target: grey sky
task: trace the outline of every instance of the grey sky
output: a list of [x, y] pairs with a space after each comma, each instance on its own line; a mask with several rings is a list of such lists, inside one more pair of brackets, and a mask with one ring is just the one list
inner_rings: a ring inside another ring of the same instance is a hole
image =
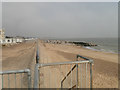
[[2, 12], [3, 18], [2, 19], [3, 28], [5, 28], [6, 34], [6, 35], [13, 36], [19, 35], [20, 36], [25, 36], [44, 37], [50, 37], [63, 38], [67, 38], [94, 37], [117, 37], [118, 33], [118, 11], [117, 2], [112, 3], [104, 3], [106, 2], [101, 3], [89, 2], [84, 3], [80, 2], [79, 3], [75, 2], [70, 2], [72, 3], [66, 2], [68, 3], [62, 2], [57, 3], [59, 2], [54, 3], [54, 2], [45, 3], [41, 2], [37, 3], [30, 2], [24, 3], [26, 2], [20, 3], [11, 2], [7, 3], [3, 3], [2, 7], [3, 13]]

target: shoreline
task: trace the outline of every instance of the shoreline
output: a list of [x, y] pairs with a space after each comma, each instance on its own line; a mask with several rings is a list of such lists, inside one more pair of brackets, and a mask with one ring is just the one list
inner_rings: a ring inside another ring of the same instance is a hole
[[89, 42], [90, 41], [85, 41], [81, 40], [83, 41], [79, 41], [73, 40], [75, 41], [65, 40], [60, 40], [54, 39], [56, 40], [52, 39], [54, 40], [43, 40], [43, 42], [48, 43], [55, 44], [59, 44], [72, 45], [79, 46], [77, 47], [82, 46], [84, 48], [86, 48], [90, 50], [103, 52], [108, 53], [119, 54], [118, 50], [112, 50], [112, 48], [104, 48], [107, 47], [102, 45], [102, 48], [101, 45]]
[[94, 47], [82, 47], [84, 48], [95, 51], [107, 53], [118, 54], [120, 53], [110, 50], [109, 51], [105, 49], [101, 49], [101, 50], [93, 48]]
[[[88, 56], [88, 55], [86, 55], [86, 53], [89, 53], [90, 55], [89, 56], [92, 55], [91, 57], [97, 58], [97, 59], [102, 58], [103, 60], [106, 60], [108, 58], [110, 59], [106, 61], [115, 62], [115, 63], [118, 63], [118, 53], [104, 52], [105, 51], [91, 50], [91, 49], [85, 48], [83, 46], [77, 46], [72, 44], [52, 44], [52, 43], [45, 43], [53, 46], [60, 46], [61, 47], [63, 46], [63, 47], [67, 47], [63, 49], [67, 49], [68, 46], [69, 48], [75, 48], [69, 51], [66, 52], [72, 52], [72, 53], [76, 53], [76, 54], [78, 53], [78, 54], [81, 53], [81, 55], [83, 55], [83, 56]], [[79, 49], [79, 50], [77, 50], [77, 52], [76, 51], [74, 52], [74, 49]], [[66, 51], [61, 49], [59, 49], [59, 51]], [[82, 52], [84, 52], [84, 54]], [[111, 55], [113, 55], [113, 57]], [[51, 48], [54, 49], [54, 48]], [[114, 58], [114, 57], [116, 57]], [[112, 60], [113, 59], [113, 60]]]

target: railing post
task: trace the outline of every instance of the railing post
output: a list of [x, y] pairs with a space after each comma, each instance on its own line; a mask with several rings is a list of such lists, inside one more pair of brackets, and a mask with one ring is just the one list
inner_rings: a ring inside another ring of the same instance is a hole
[[27, 71], [28, 79], [28, 89], [30, 90], [31, 86], [31, 73], [29, 69], [25, 69], [26, 73]]
[[37, 45], [36, 56], [36, 63], [39, 63], [39, 50], [38, 43], [37, 41]]
[[35, 67], [34, 80], [34, 89], [37, 90], [39, 87], [39, 73], [38, 68], [39, 70], [38, 64], [36, 64]]
[[93, 60], [90, 60], [90, 90], [92, 90], [92, 68]]
[[[76, 64], [76, 88], [78, 88], [78, 64]], [[78, 56], [77, 59], [76, 61], [78, 61]]]
[[76, 64], [76, 88], [78, 88], [78, 64]]
[[[15, 88], [16, 88], [16, 75], [17, 73], [21, 73], [22, 74], [22, 73], [26, 73], [27, 74], [27, 80], [28, 80], [28, 87], [26, 88], [31, 89], [31, 72], [30, 72], [30, 69], [25, 69], [25, 70], [11, 70], [11, 71], [3, 71], [3, 72], [0, 72], [0, 75], [2, 75], [2, 88], [3, 88], [3, 75], [6, 74], [8, 75], [8, 88], [10, 88], [10, 82], [9, 82], [10, 79], [9, 79], [9, 74], [15, 74]], [[21, 78], [21, 79], [23, 79]], [[21, 85], [23, 85], [21, 84]], [[21, 82], [22, 83], [22, 82]]]
[[62, 90], [63, 86], [63, 82], [61, 82], [61, 90]]

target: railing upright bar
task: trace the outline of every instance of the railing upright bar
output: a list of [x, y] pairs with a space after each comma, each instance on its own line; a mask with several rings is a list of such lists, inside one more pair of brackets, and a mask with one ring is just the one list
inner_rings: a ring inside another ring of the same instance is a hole
[[71, 90], [72, 88], [72, 64], [71, 66]]
[[81, 80], [80, 84], [81, 84], [80, 88], [82, 88], [82, 65], [80, 65], [80, 76], [81, 74], [80, 78], [81, 76], [80, 80]]
[[[67, 76], [68, 68], [67, 70], [68, 67], [66, 63], [66, 74]], [[66, 77], [65, 75], [66, 79], [68, 78]], [[66, 87], [65, 86], [65, 88], [66, 88]]]
[[[50, 83], [50, 87], [51, 89], [51, 85], [50, 81], [51, 81], [51, 77], [49, 82]], [[51, 71], [50, 73], [50, 78], [51, 76]]]
[[16, 72], [15, 74], [15, 89], [16, 87]]
[[90, 90], [92, 90], [92, 63], [90, 63]]
[[[76, 64], [76, 88], [78, 88], [78, 64]], [[78, 57], [77, 60], [75, 61], [78, 61]]]
[[38, 64], [36, 64], [35, 67], [35, 71], [34, 75], [35, 73], [34, 78], [34, 88], [38, 88], [39, 87], [38, 83], [39, 85], [39, 74], [38, 67], [39, 69]]
[[86, 89], [87, 87], [87, 62], [86, 64]]
[[2, 73], [2, 89], [4, 86], [4, 77]]
[[38, 69], [38, 77], [39, 83], [38, 88], [40, 88], [40, 82], [41, 78], [39, 77], [40, 75], [40, 71], [42, 71]]
[[62, 90], [63, 86], [63, 82], [61, 82], [61, 90]]
[[21, 74], [21, 89], [22, 87], [22, 72]]
[[[57, 76], [55, 76], [55, 88], [57, 88]], [[56, 72], [56, 69], [55, 70]], [[56, 75], [57, 75], [57, 74], [56, 73]]]
[[30, 90], [31, 86], [31, 73], [29, 69], [27, 69], [28, 71], [27, 76], [28, 74], [28, 87]]
[[36, 56], [36, 63], [39, 63], [39, 51], [38, 42], [37, 40], [37, 45]]
[[76, 64], [76, 88], [78, 88], [78, 64]]
[[60, 80], [62, 75], [61, 70], [61, 64], [60, 66]]
[[36, 63], [35, 68], [34, 79], [34, 83], [33, 87], [37, 89], [35, 90], [37, 90], [38, 87], [39, 89], [40, 80], [40, 76], [39, 78], [40, 74], [39, 67], [38, 65], [39, 61], [39, 53], [38, 40], [36, 42], [36, 48], [37, 46], [36, 51]]
[[50, 87], [50, 66], [49, 68], [49, 89]]
[[10, 88], [10, 84], [9, 73], [8, 76], [8, 88]]

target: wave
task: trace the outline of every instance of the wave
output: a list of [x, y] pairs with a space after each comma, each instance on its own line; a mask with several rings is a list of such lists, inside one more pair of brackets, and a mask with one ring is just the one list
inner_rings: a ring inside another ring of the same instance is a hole
[[102, 48], [99, 48], [89, 47], [88, 46], [83, 48], [89, 49], [95, 51], [99, 51], [107, 53], [118, 53], [116, 52], [111, 50], [107, 50]]

